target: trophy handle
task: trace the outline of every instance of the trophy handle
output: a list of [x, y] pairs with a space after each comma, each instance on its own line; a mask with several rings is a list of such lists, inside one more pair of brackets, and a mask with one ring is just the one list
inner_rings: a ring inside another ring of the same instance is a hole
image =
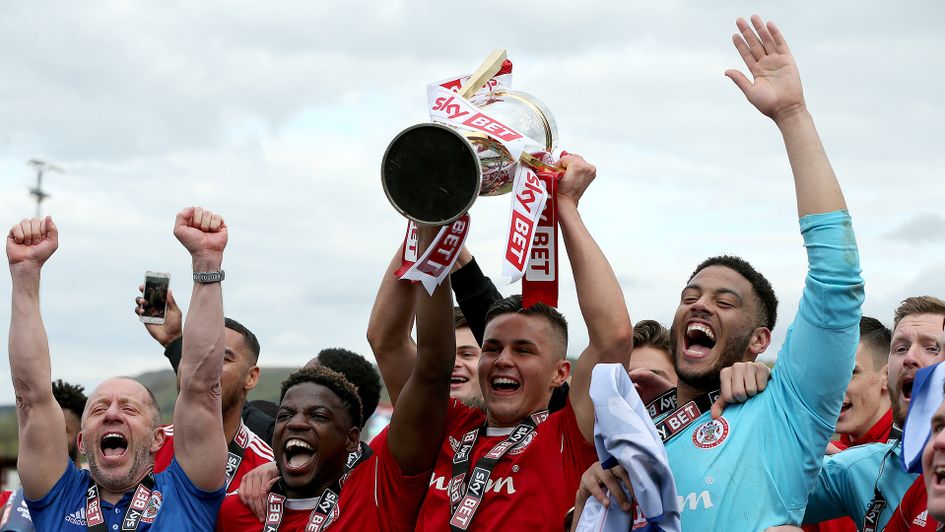
[[554, 172], [563, 172], [562, 168], [547, 164], [527, 152], [523, 152], [519, 158], [522, 163], [537, 169], [546, 170]]
[[480, 66], [467, 80], [459, 89], [458, 94], [468, 100], [471, 96], [500, 70], [502, 65], [507, 58], [507, 53], [505, 49], [494, 49]]

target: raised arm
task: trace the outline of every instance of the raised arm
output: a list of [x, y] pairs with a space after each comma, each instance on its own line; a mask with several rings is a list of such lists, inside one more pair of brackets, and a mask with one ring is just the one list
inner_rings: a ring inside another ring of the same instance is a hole
[[596, 175], [596, 168], [577, 156], [564, 156], [560, 164], [567, 170], [559, 181], [558, 196], [559, 219], [565, 244], [573, 272], [579, 304], [589, 337], [589, 344], [581, 354], [572, 373], [570, 400], [583, 436], [589, 442], [593, 442], [594, 428], [594, 409], [589, 394], [591, 375], [594, 366], [599, 363], [619, 363], [627, 367], [632, 349], [632, 326], [621, 288], [609, 263], [584, 224], [578, 211], [578, 203], [583, 193]]
[[751, 21], [754, 31], [743, 18], [736, 21], [739, 32], [733, 35], [733, 41], [754, 80], [750, 81], [741, 71], [732, 69], [725, 72], [758, 110], [776, 123], [782, 134], [794, 176], [799, 218], [811, 214], [831, 212], [846, 209], [845, 201], [839, 184], [827, 157], [804, 99], [800, 78], [794, 59], [783, 35], [773, 22], [764, 23], [759, 16], [753, 15]]
[[17, 409], [19, 441], [18, 472], [26, 498], [37, 500], [46, 495], [62, 475], [69, 461], [64, 416], [53, 395], [51, 383], [51, 367], [48, 342], [40, 311], [39, 294], [41, 267], [58, 247], [58, 231], [50, 216], [43, 219], [24, 220], [13, 227], [8, 234], [6, 248], [12, 279], [12, 307], [9, 340], [9, 358]]
[[[432, 469], [442, 442], [449, 402], [450, 378], [456, 353], [452, 314], [452, 297], [448, 277], [436, 290], [431, 298], [420, 284], [400, 282], [410, 288], [414, 295], [417, 314], [417, 356], [408, 380], [402, 390], [391, 419], [388, 442], [392, 454], [405, 475], [416, 475]], [[420, 248], [425, 248], [435, 237], [437, 228], [420, 228]]]
[[392, 405], [396, 405], [400, 394], [410, 376], [417, 354], [417, 347], [411, 336], [414, 318], [415, 290], [411, 283], [399, 281], [395, 273], [400, 266], [403, 250], [402, 245], [394, 255], [387, 269], [384, 273], [371, 311], [367, 333], [367, 338], [373, 352], [389, 395]]
[[476, 260], [464, 245], [460, 253], [450, 277], [452, 286], [457, 302], [470, 329], [478, 344], [482, 346], [485, 327], [485, 317], [490, 306], [503, 298], [491, 280], [484, 275]]
[[[182, 357], [179, 368], [180, 392], [174, 410], [175, 436], [175, 458], [189, 478], [199, 488], [206, 491], [216, 491], [224, 485], [227, 455], [227, 447], [223, 429], [220, 382], [224, 355], [224, 321], [221, 282], [206, 283], [194, 282], [191, 302], [184, 325]], [[198, 207], [188, 207], [178, 214], [175, 223], [174, 234], [190, 253], [194, 272], [215, 272], [221, 269], [223, 254], [227, 241], [227, 227], [221, 217]]]

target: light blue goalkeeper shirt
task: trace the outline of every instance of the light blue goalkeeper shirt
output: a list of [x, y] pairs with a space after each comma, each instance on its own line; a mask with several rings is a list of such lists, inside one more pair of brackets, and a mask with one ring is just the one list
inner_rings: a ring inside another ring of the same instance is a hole
[[728, 406], [721, 419], [713, 422], [708, 412], [665, 444], [680, 500], [683, 531], [755, 531], [782, 524], [799, 524], [840, 411], [842, 400], [854, 366], [864, 288], [851, 220], [846, 210], [802, 217], [800, 226], [808, 256], [809, 269], [796, 317], [789, 328], [766, 390], [746, 403]]

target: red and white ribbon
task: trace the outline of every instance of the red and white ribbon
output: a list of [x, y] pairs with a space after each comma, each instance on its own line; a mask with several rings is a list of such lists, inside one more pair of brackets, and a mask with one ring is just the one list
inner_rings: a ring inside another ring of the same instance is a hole
[[418, 261], [418, 248], [419, 244], [418, 237], [418, 227], [412, 220], [408, 220], [408, 224], [403, 247], [402, 263], [399, 269], [394, 274], [399, 278], [403, 278], [403, 274]]
[[520, 164], [517, 168], [512, 194], [512, 204], [508, 221], [507, 243], [503, 258], [503, 277], [508, 284], [516, 282], [523, 276], [530, 258], [534, 240], [535, 230], [548, 197], [545, 185], [531, 168]]
[[448, 225], [442, 227], [433, 241], [420, 258], [403, 273], [399, 278], [421, 282], [431, 296], [437, 287], [450, 272], [468, 235], [470, 215], [466, 214]]

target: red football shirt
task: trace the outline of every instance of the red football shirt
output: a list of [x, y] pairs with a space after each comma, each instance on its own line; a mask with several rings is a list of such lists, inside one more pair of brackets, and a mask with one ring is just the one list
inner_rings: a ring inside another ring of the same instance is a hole
[[[533, 532], [540, 530], [562, 531], [566, 514], [573, 506], [581, 475], [598, 459], [593, 445], [585, 441], [578, 427], [570, 400], [563, 410], [550, 414], [522, 443], [508, 451], [494, 467], [477, 511], [467, 530], [517, 530]], [[437, 461], [429, 492], [424, 502], [416, 529], [440, 532], [448, 530], [452, 512], [447, 490], [452, 474], [452, 461], [463, 437], [467, 432], [482, 426], [486, 418], [482, 411], [468, 407], [456, 400], [451, 400], [446, 437]], [[486, 435], [477, 440], [470, 459], [470, 472], [479, 459], [507, 437], [512, 429], [489, 429]]]
[[[234, 438], [234, 442], [238, 444], [243, 450], [243, 457], [231, 479], [229, 479], [226, 486], [227, 492], [233, 491], [239, 488], [242, 477], [247, 473], [260, 466], [275, 460], [271, 447], [261, 438], [254, 433], [241, 422], [239, 430]], [[164, 470], [169, 466], [174, 455], [173, 437], [175, 432], [172, 424], [163, 427], [165, 435], [165, 442], [156, 455], [154, 472], [158, 473]], [[228, 460], [234, 459], [228, 456]]]
[[[429, 484], [430, 472], [413, 476], [403, 476], [386, 443], [386, 430], [373, 439], [370, 445], [374, 453], [354, 468], [343, 485], [339, 500], [325, 529], [344, 531], [377, 531], [406, 532], [414, 530], [418, 512]], [[221, 532], [257, 532], [263, 530], [263, 525], [246, 505], [241, 502], [238, 493], [230, 493], [225, 498], [219, 515], [216, 531]], [[279, 531], [304, 531], [318, 497], [310, 499], [287, 499]]]
[[910, 531], [915, 532], [922, 531], [934, 532], [939, 524], [932, 516], [928, 515], [927, 506], [927, 493], [923, 474], [919, 475], [907, 491], [895, 512], [883, 531], [902, 532]]

